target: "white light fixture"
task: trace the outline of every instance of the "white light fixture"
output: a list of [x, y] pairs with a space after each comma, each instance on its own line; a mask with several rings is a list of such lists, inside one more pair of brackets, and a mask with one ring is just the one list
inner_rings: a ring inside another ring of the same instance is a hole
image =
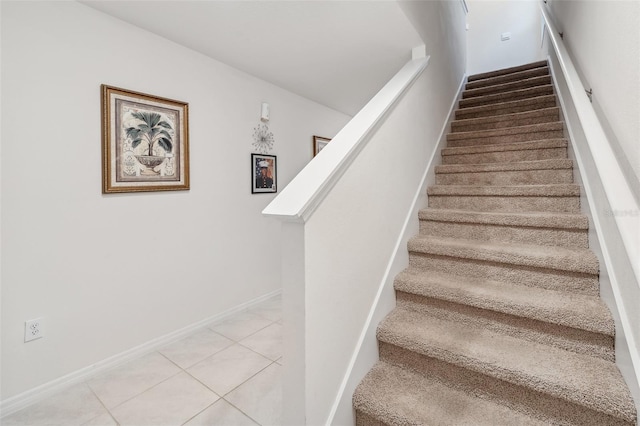
[[268, 103], [262, 103], [261, 110], [261, 121], [266, 122], [270, 121], [269, 120], [270, 111], [270, 107]]

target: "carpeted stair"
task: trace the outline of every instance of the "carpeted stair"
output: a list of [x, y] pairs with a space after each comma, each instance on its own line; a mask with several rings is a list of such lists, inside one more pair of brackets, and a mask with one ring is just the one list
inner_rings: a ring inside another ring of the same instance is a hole
[[573, 183], [573, 165], [567, 155], [567, 145], [547, 65], [545, 61], [469, 77], [442, 154], [443, 164], [436, 167], [436, 184], [428, 189], [429, 207], [419, 213], [420, 234], [409, 242], [409, 267], [395, 278], [397, 306], [377, 327], [380, 360], [357, 387], [353, 397], [357, 425], [636, 425], [636, 409], [626, 385], [614, 362], [614, 324], [610, 313], [599, 297], [598, 260], [588, 247], [588, 219], [580, 213], [580, 188]]

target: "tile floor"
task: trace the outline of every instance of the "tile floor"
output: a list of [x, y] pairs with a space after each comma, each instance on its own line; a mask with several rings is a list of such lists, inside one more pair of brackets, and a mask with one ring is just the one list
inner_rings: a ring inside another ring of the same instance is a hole
[[282, 397], [281, 393], [282, 345], [281, 298], [276, 297], [201, 330], [181, 340], [142, 357], [93, 377], [85, 382], [73, 386], [47, 399], [4, 418], [0, 422], [2, 426], [38, 426], [45, 425], [112, 426], [116, 425], [155, 426], [183, 425], [190, 426], [281, 425]]

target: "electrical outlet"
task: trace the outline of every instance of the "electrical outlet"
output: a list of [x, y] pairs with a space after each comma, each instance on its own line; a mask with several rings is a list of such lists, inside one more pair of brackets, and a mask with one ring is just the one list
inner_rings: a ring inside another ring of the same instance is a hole
[[27, 342], [44, 337], [44, 318], [39, 318], [33, 319], [25, 322], [25, 342]]

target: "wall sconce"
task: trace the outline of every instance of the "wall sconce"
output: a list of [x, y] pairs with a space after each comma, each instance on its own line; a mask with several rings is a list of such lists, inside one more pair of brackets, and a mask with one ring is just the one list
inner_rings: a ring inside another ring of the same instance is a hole
[[262, 103], [261, 108], [261, 118], [260, 118], [262, 122], [268, 122], [269, 120], [270, 111], [270, 107], [268, 103]]

